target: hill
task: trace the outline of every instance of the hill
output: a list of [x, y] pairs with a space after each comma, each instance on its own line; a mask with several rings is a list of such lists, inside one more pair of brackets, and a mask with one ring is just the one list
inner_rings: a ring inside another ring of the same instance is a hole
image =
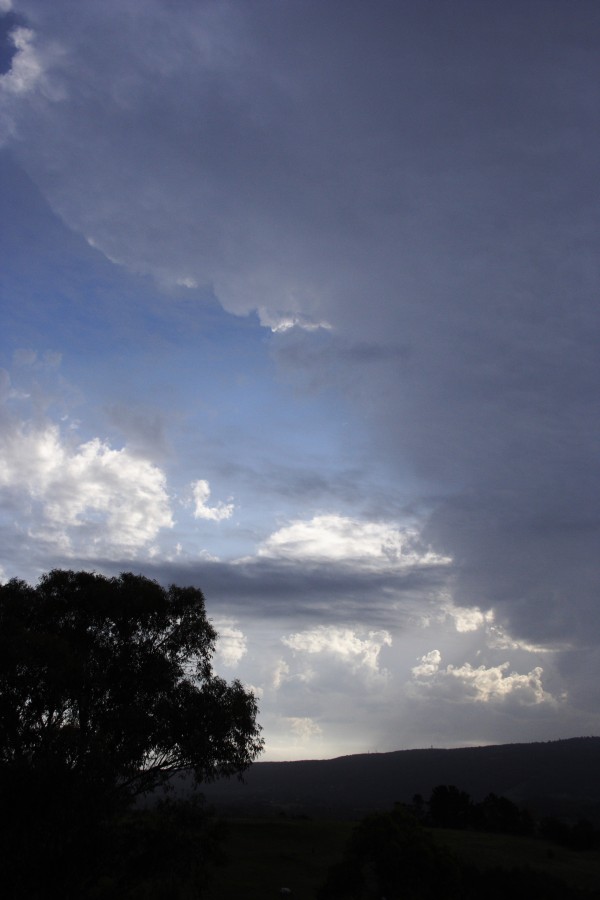
[[[281, 812], [291, 815], [309, 815], [314, 817], [357, 818], [372, 810], [388, 808], [395, 801], [410, 802], [417, 792], [427, 799], [437, 784], [453, 784], [470, 794], [478, 802], [491, 792], [505, 796], [536, 814], [588, 818], [600, 827], [600, 737], [585, 737], [541, 743], [496, 745], [472, 748], [411, 750], [346, 756], [333, 759], [286, 762], [258, 762], [251, 767], [243, 781], [222, 781], [202, 787], [207, 799], [222, 812], [258, 815]], [[180, 785], [177, 790], [186, 790], [186, 785]]]

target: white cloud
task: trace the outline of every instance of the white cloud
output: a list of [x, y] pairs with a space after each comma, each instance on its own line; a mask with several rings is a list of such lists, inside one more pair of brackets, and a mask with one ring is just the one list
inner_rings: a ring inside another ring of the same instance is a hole
[[430, 677], [438, 671], [441, 661], [441, 654], [439, 650], [435, 649], [421, 656], [419, 665], [413, 667], [411, 671], [416, 678]]
[[450, 605], [445, 608], [445, 612], [454, 620], [454, 624], [457, 632], [463, 633], [476, 631], [494, 622], [494, 615], [493, 611], [482, 612], [478, 607], [462, 607]]
[[247, 652], [247, 639], [242, 630], [239, 628], [236, 620], [229, 618], [223, 618], [221, 619], [216, 619], [212, 622], [218, 633], [218, 638], [216, 650], [217, 656], [224, 666], [229, 667], [233, 667], [237, 665]]
[[162, 528], [170, 528], [173, 524], [164, 473], [149, 461], [133, 455], [126, 448], [116, 450], [97, 438], [73, 447], [64, 441], [57, 426], [29, 427], [22, 425], [5, 429], [0, 441], [0, 488], [13, 497], [20, 497], [37, 535], [69, 552], [85, 555], [110, 554], [131, 555], [149, 545]]
[[350, 562], [358, 567], [369, 568], [401, 568], [415, 566], [449, 564], [449, 558], [434, 553], [428, 548], [420, 548], [416, 530], [400, 529], [394, 524], [375, 522], [365, 522], [335, 514], [317, 515], [309, 520], [296, 520], [272, 534], [259, 548], [258, 556], [292, 561], [299, 560], [317, 562]]
[[419, 686], [451, 700], [482, 703], [501, 702], [510, 699], [521, 705], [537, 705], [543, 703], [556, 703], [555, 698], [545, 690], [542, 681], [543, 669], [537, 666], [524, 675], [510, 670], [510, 662], [505, 662], [487, 667], [483, 665], [476, 667], [467, 662], [460, 666], [450, 664], [445, 668], [441, 669], [441, 654], [439, 650], [433, 650], [421, 657], [419, 665], [412, 668], [412, 673]]
[[221, 521], [230, 518], [234, 510], [234, 504], [230, 502], [226, 504], [221, 502], [214, 506], [209, 506], [208, 502], [211, 492], [208, 481], [204, 480], [197, 480], [191, 484], [193, 497], [195, 505], [194, 510], [194, 517], [204, 519], [216, 521]]
[[12, 62], [11, 69], [0, 77], [0, 87], [5, 91], [11, 94], [22, 94], [34, 89], [42, 73], [42, 66], [39, 60], [33, 44], [36, 33], [30, 29], [22, 27], [18, 27], [13, 30], [11, 36], [16, 52]]
[[[54, 40], [42, 40], [43, 49], [40, 49], [39, 35], [31, 28], [19, 26], [12, 30], [10, 37], [16, 51], [11, 62], [11, 68], [0, 76], [0, 140], [4, 142], [12, 138], [21, 139], [20, 129], [17, 123], [24, 108], [26, 98], [30, 101], [32, 109], [39, 109], [38, 104], [39, 99], [54, 101], [65, 99], [65, 92], [61, 77], [49, 75], [54, 66], [64, 54], [61, 46]], [[9, 0], [1, 0], [0, 13], [9, 11], [13, 8]]]
[[525, 640], [516, 639], [511, 636], [499, 625], [493, 624], [489, 630], [488, 642], [490, 647], [497, 649], [508, 650], [518, 650], [536, 654], [548, 654], [556, 652], [559, 646], [564, 649], [569, 646], [567, 641], [557, 642], [551, 645], [545, 645], [533, 643]]
[[506, 662], [500, 665], [487, 668], [483, 665], [476, 668], [469, 663], [456, 667], [449, 665], [445, 673], [450, 677], [457, 679], [466, 688], [467, 692], [475, 701], [484, 702], [501, 699], [513, 694], [517, 695], [520, 702], [526, 704], [539, 704], [552, 698], [544, 691], [542, 680], [543, 668], [537, 667], [525, 675], [514, 672], [507, 673], [510, 664]]
[[382, 675], [379, 665], [379, 655], [383, 646], [392, 646], [392, 638], [387, 630], [370, 631], [362, 635], [350, 628], [334, 626], [321, 626], [314, 629], [295, 633], [282, 637], [282, 642], [288, 647], [297, 652], [309, 654], [327, 654], [347, 664], [353, 672], [363, 670], [372, 675]]
[[278, 659], [275, 665], [272, 677], [272, 685], [275, 690], [278, 690], [289, 674], [290, 670], [289, 666], [284, 659]]
[[326, 752], [327, 745], [323, 741], [323, 730], [314, 716], [301, 715], [273, 715], [264, 722], [265, 734], [267, 741], [266, 756], [270, 761], [279, 760], [279, 761], [302, 758], [322, 757], [332, 754]]
[[[486, 637], [486, 646], [498, 650], [518, 650], [533, 654], [548, 654], [556, 651], [558, 644], [548, 645], [537, 644], [525, 640], [512, 638], [502, 626], [496, 623], [494, 610], [488, 610], [484, 612], [478, 607], [465, 607], [455, 606], [450, 599], [442, 608], [442, 614], [448, 616], [452, 621], [457, 632], [466, 633], [484, 630]], [[561, 646], [566, 646], [564, 641]]]
[[284, 721], [289, 724], [290, 729], [301, 743], [305, 743], [315, 736], [322, 734], [322, 729], [311, 717], [286, 717]]
[[263, 327], [267, 327], [274, 333], [282, 333], [290, 330], [294, 328], [298, 328], [309, 332], [321, 329], [326, 330], [331, 330], [331, 324], [325, 321], [315, 321], [308, 316], [300, 313], [280, 312], [276, 312], [268, 310], [263, 306], [258, 310], [259, 320]]

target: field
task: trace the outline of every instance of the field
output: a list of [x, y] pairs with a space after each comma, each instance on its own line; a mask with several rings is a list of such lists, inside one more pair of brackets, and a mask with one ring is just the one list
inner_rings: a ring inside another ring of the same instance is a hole
[[240, 819], [229, 821], [229, 835], [225, 847], [229, 862], [216, 870], [214, 880], [208, 895], [209, 900], [265, 900], [278, 897], [281, 886], [293, 889], [293, 900], [313, 900], [316, 890], [322, 883], [329, 866], [341, 857], [343, 847], [353, 827], [352, 822], [330, 822], [278, 817], [270, 818]]
[[[316, 889], [322, 884], [329, 866], [339, 859], [354, 823], [343, 821], [327, 821], [272, 817], [246, 819], [229, 820], [229, 834], [225, 847], [228, 861], [217, 869], [208, 896], [209, 900], [266, 900], [279, 897], [280, 888], [289, 886], [293, 891], [293, 900], [314, 900]], [[507, 868], [530, 866], [559, 878], [569, 885], [588, 890], [600, 890], [600, 853], [572, 851], [532, 838], [437, 829], [432, 831], [434, 838], [466, 862], [485, 868], [499, 866]]]
[[436, 829], [431, 831], [436, 840], [447, 847], [463, 861], [481, 868], [501, 867], [505, 868], [522, 867], [530, 867], [562, 880], [569, 886], [590, 891], [600, 891], [600, 854], [599, 850], [581, 852], [567, 849], [537, 838], [444, 829]]

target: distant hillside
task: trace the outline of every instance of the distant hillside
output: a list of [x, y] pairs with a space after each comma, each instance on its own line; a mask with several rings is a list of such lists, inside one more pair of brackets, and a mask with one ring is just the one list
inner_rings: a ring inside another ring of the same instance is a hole
[[540, 815], [549, 814], [577, 817], [583, 814], [600, 826], [600, 737], [586, 737], [544, 743], [514, 744], [445, 750], [429, 749], [346, 756], [330, 760], [255, 763], [246, 775], [244, 783], [235, 780], [218, 782], [203, 789], [207, 799], [220, 810], [253, 813], [283, 812], [316, 816], [358, 817], [369, 811], [388, 807], [395, 801], [410, 802], [417, 792], [427, 799], [437, 784], [453, 784], [469, 793], [474, 801], [478, 801], [491, 792], [504, 796]]

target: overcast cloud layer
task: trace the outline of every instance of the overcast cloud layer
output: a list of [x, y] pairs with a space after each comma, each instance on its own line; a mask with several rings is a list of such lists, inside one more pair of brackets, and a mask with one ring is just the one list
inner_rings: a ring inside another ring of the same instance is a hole
[[55, 564], [114, 572], [126, 568], [202, 587], [222, 637], [217, 663], [257, 688], [271, 759], [434, 744], [448, 746], [598, 733], [600, 605], [599, 224], [600, 7], [592, 0], [407, 0], [403, 2], [135, 0], [0, 0], [0, 173], [4, 202], [0, 408], [0, 512], [2, 576], [34, 578]]

